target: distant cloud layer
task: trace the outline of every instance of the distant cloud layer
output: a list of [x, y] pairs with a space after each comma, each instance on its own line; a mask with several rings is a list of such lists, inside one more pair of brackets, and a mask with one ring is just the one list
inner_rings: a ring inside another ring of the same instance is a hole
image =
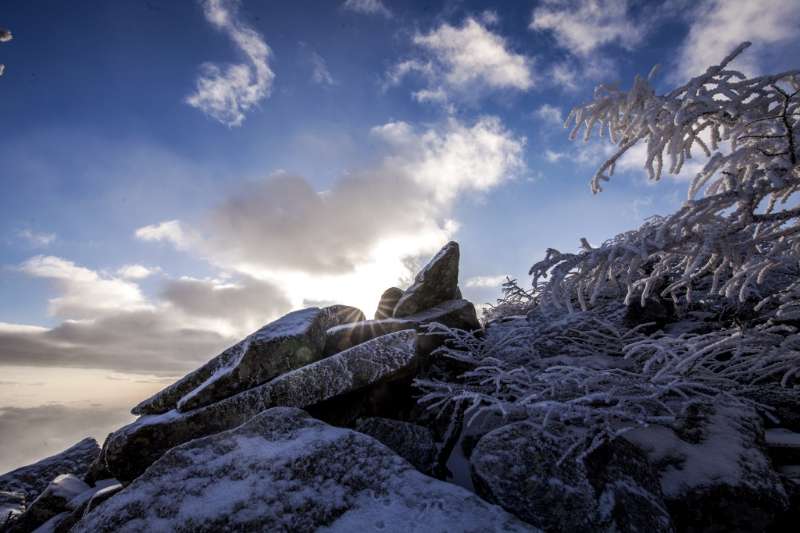
[[392, 18], [392, 12], [385, 6], [381, 0], [346, 0], [343, 6], [346, 10], [354, 11], [358, 13], [374, 15], [380, 15], [388, 18]]
[[206, 63], [201, 66], [202, 73], [197, 82], [196, 91], [185, 99], [188, 104], [199, 109], [216, 120], [230, 127], [240, 126], [249, 110], [269, 95], [275, 75], [269, 65], [271, 50], [259, 33], [247, 26], [238, 19], [237, 4], [234, 0], [204, 0], [203, 5], [205, 17], [212, 26], [228, 35], [237, 47], [247, 57], [247, 63], [233, 64], [222, 67], [212, 63]]
[[[534, 86], [533, 58], [513, 52], [504, 38], [488, 29], [488, 23], [483, 24], [474, 18], [469, 18], [459, 27], [444, 23], [430, 33], [417, 33], [413, 38], [413, 42], [424, 55], [397, 63], [387, 74], [386, 87], [397, 85], [408, 75], [416, 72], [429, 82], [427, 87], [412, 94], [419, 102], [430, 101], [444, 103], [454, 96], [460, 98], [473, 98], [478, 93], [494, 90], [511, 90], [526, 91]], [[491, 20], [496, 24], [496, 17]]]

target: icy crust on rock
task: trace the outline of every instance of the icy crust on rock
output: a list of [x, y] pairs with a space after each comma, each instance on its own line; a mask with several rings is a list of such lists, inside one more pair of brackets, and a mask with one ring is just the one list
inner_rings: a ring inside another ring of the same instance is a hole
[[535, 531], [498, 507], [488, 504], [465, 490], [420, 474], [411, 465], [374, 439], [353, 431], [329, 426], [298, 409], [281, 407], [267, 410], [236, 429], [192, 441], [171, 450], [124, 490], [102, 504], [74, 527], [73, 532], [231, 531], [475, 531]]
[[269, 382], [207, 406], [184, 413], [173, 410], [161, 415], [145, 416], [113, 433], [109, 438], [104, 452], [107, 467], [119, 480], [132, 480], [168, 449], [192, 439], [236, 427], [263, 410], [277, 406], [306, 407], [341, 394], [371, 385], [409, 369], [417, 362], [415, 330], [404, 330], [377, 338], [330, 357], [282, 375]]
[[28, 501], [35, 499], [47, 486], [49, 482], [61, 474], [71, 473], [78, 477], [84, 477], [90, 465], [100, 453], [100, 449], [95, 439], [91, 438], [86, 438], [67, 449], [59, 453], [41, 460], [33, 464], [19, 468], [0, 476], [0, 491], [23, 493]]

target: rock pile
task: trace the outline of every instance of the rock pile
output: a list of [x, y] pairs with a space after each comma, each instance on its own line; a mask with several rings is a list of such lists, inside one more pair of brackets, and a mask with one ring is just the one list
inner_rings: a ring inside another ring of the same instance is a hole
[[[467, 429], [459, 422], [447, 424], [417, 404], [413, 379], [441, 375], [457, 385], [459, 372], [441, 361], [434, 350], [445, 341], [428, 327], [434, 323], [491, 337], [494, 325], [483, 331], [473, 305], [462, 298], [458, 285], [459, 245], [450, 242], [421, 270], [408, 290], [386, 289], [371, 320], [358, 309], [342, 305], [297, 310], [265, 326], [132, 409], [140, 418], [110, 434], [101, 449], [89, 438], [58, 455], [0, 477], [0, 531], [108, 532], [193, 531], [526, 531], [570, 532], [781, 531], [795, 526], [800, 495], [800, 457], [800, 439], [796, 397], [753, 389], [760, 402], [771, 406], [781, 426], [764, 429], [761, 417], [752, 410], [703, 404], [681, 415], [673, 426], [651, 426], [631, 431], [580, 459], [563, 459], [565, 436], [582, 435], [581, 428], [560, 424], [544, 435], [524, 420], [488, 420]], [[586, 357], [586, 363], [608, 368], [625, 362]], [[555, 353], [541, 364], [555, 364], [571, 354]]]

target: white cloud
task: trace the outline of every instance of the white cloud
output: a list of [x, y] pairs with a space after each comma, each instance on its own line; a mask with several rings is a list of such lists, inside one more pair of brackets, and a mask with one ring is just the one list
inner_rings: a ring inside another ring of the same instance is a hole
[[146, 302], [137, 285], [115, 277], [103, 276], [94, 271], [77, 265], [70, 261], [55, 256], [35, 256], [24, 262], [20, 267], [22, 271], [32, 276], [54, 280], [62, 292], [60, 296], [53, 298], [49, 301], [49, 311], [52, 315], [70, 319], [84, 319], [111, 312], [144, 310], [150, 307]]
[[12, 40], [13, 36], [11, 31], [3, 28], [0, 28], [0, 42], [8, 42]]
[[538, 31], [551, 31], [560, 46], [572, 53], [581, 56], [586, 56], [602, 46], [611, 43], [617, 43], [626, 48], [630, 49], [641, 41], [645, 31], [630, 18], [628, 10], [628, 0], [547, 0], [533, 11], [529, 28]]
[[565, 153], [553, 151], [554, 150], [547, 149], [544, 154], [546, 159], [551, 163], [555, 163], [566, 157]]
[[408, 73], [417, 72], [428, 81], [428, 87], [414, 93], [416, 99], [423, 101], [443, 101], [452, 96], [471, 98], [489, 90], [513, 90], [526, 91], [534, 86], [533, 58], [511, 51], [505, 39], [489, 30], [474, 18], [468, 18], [460, 28], [445, 24], [426, 34], [417, 33], [412, 40], [427, 57], [406, 60], [397, 64], [387, 72], [386, 86], [397, 85]]
[[140, 228], [135, 231], [135, 237], [143, 241], [160, 242], [167, 242], [172, 243], [177, 249], [185, 249], [191, 244], [195, 237], [191, 232], [187, 232], [179, 220], [170, 220], [156, 224], [145, 226]]
[[465, 281], [465, 286], [471, 288], [499, 288], [506, 281], [507, 275], [499, 275], [497, 276], [477, 276], [469, 278]]
[[373, 134], [391, 146], [394, 152], [385, 162], [388, 167], [401, 169], [417, 183], [429, 192], [440, 203], [450, 203], [459, 193], [470, 191], [486, 191], [509, 179], [523, 167], [522, 154], [526, 139], [514, 137], [496, 117], [483, 117], [470, 127], [454, 119], [450, 119], [442, 130], [430, 129], [421, 132], [404, 122], [392, 122], [372, 129]]
[[381, 0], [346, 0], [343, 5], [344, 9], [363, 14], [380, 15], [388, 18], [392, 18], [392, 12], [383, 4]]
[[269, 65], [271, 50], [259, 33], [244, 24], [237, 18], [236, 3], [232, 0], [204, 0], [203, 5], [205, 17], [211, 25], [227, 34], [247, 59], [247, 63], [233, 64], [223, 67], [210, 63], [202, 64], [202, 75], [198, 78], [196, 91], [185, 99], [188, 104], [199, 109], [216, 120], [231, 127], [240, 126], [245, 118], [245, 113], [263, 99], [269, 96], [275, 75]]
[[564, 119], [562, 111], [559, 107], [546, 104], [544, 104], [535, 111], [535, 116], [547, 123], [560, 126], [564, 124]]
[[17, 236], [26, 241], [32, 246], [37, 247], [46, 247], [53, 243], [56, 239], [56, 235], [54, 233], [36, 232], [26, 228], [17, 232]]
[[137, 264], [132, 264], [130, 265], [125, 265], [117, 270], [117, 275], [126, 279], [144, 279], [154, 274], [160, 270], [159, 268], [150, 268]]
[[[519, 174], [524, 167], [522, 156], [525, 140], [505, 129], [497, 118], [485, 117], [468, 124], [454, 119], [421, 129], [404, 122], [387, 123], [371, 130], [381, 150], [375, 164], [350, 171], [321, 193], [304, 177], [283, 173], [246, 185], [219, 204], [196, 229], [187, 250], [224, 270], [272, 282], [286, 291], [293, 306], [300, 306], [305, 301], [333, 301], [355, 305], [370, 313], [384, 289], [409, 276], [408, 258], [430, 255], [451, 238], [459, 226], [451, 214], [455, 199], [464, 194], [486, 192]], [[157, 240], [183, 241], [156, 227], [142, 233]], [[193, 232], [184, 228], [182, 234]]]
[[691, 14], [691, 24], [689, 33], [679, 53], [676, 75], [680, 77], [680, 81], [702, 74], [709, 66], [716, 65], [743, 41], [752, 41], [755, 45], [736, 61], [735, 65], [751, 74], [761, 74], [760, 65], [764, 59], [772, 59], [776, 51], [774, 45], [796, 39], [800, 23], [800, 1], [778, 1], [760, 2], [749, 0], [707, 0], [699, 5]]
[[335, 85], [335, 81], [332, 76], [323, 57], [316, 52], [311, 51], [312, 79], [315, 83], [323, 85]]

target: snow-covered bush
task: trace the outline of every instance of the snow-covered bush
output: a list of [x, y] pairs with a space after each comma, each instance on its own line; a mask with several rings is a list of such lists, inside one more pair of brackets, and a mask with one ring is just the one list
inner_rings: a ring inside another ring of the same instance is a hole
[[699, 152], [709, 160], [692, 181], [685, 204], [671, 216], [650, 218], [640, 229], [624, 233], [594, 249], [583, 239], [583, 250], [575, 254], [549, 250], [545, 259], [531, 267], [534, 285], [549, 277], [541, 287], [541, 297], [547, 303], [571, 309], [575, 304], [586, 310], [607, 290], [621, 291], [627, 303], [656, 294], [673, 299], [674, 303], [694, 301], [700, 278], [712, 279], [703, 293], [744, 301], [768, 297], [781, 287], [763, 286], [765, 281], [785, 281], [798, 274], [800, 214], [796, 196], [800, 182], [796, 133], [800, 111], [800, 70], [750, 78], [727, 67], [750, 43], [743, 43], [718, 65], [665, 95], [657, 95], [650, 83], [656, 69], [646, 78], [637, 77], [630, 91], [600, 85], [592, 102], [572, 111], [566, 122], [574, 122], [573, 139], [582, 131], [587, 140], [596, 132], [617, 145], [617, 150], [599, 169], [592, 180], [592, 190], [599, 193], [603, 181], [609, 180], [619, 159], [638, 143], [646, 143], [647, 157], [645, 164], [651, 180], [660, 180], [665, 166], [670, 173], [679, 173], [685, 162]]
[[[749, 404], [769, 417], [769, 408], [748, 398], [744, 392], [754, 385], [794, 386], [800, 382], [800, 237], [800, 208], [796, 197], [800, 184], [796, 133], [800, 111], [800, 70], [752, 78], [727, 67], [749, 45], [745, 42], [719, 64], [666, 95], [657, 95], [650, 85], [655, 69], [647, 79], [637, 77], [629, 92], [601, 85], [591, 103], [573, 110], [567, 122], [575, 121], [571, 136], [607, 133], [618, 149], [591, 180], [595, 193], [610, 177], [619, 158], [639, 142], [647, 144], [646, 167], [652, 180], [660, 180], [665, 167], [674, 174], [699, 150], [708, 160], [689, 187], [687, 202], [674, 214], [647, 220], [640, 228], [619, 235], [595, 248], [582, 238], [579, 253], [564, 253], [551, 249], [531, 270], [534, 288], [526, 291], [509, 279], [502, 298], [488, 311], [485, 337], [441, 327], [438, 332], [449, 337], [437, 355], [458, 360], [472, 369], [453, 380], [418, 380], [423, 402], [443, 413], [463, 413], [467, 424], [480, 419], [527, 420], [546, 433], [569, 427], [559, 438], [565, 444], [564, 456], [583, 457], [604, 442], [638, 426], [653, 424], [670, 425], [696, 403]], [[677, 311], [672, 324], [657, 332], [627, 319], [630, 305], [645, 307], [655, 301], [658, 306], [670, 301]]]

